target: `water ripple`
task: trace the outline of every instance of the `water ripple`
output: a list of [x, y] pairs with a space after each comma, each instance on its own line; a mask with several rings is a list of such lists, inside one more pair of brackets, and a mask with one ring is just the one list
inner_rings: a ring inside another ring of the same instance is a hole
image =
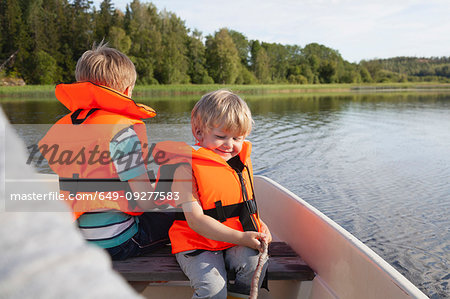
[[360, 239], [385, 259], [432, 298], [444, 298], [448, 294], [450, 254], [450, 163], [448, 130], [450, 126], [449, 99], [438, 108], [434, 105], [384, 102], [372, 105], [351, 103], [343, 109], [336, 109], [319, 115], [300, 111], [285, 111], [280, 115], [272, 114], [269, 120], [256, 114], [255, 129], [251, 136], [254, 143], [254, 159], [255, 170], [275, 179], [318, 208]]

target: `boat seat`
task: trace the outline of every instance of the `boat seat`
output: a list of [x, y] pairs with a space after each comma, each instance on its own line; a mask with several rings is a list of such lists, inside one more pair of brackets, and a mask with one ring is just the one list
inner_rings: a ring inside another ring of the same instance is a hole
[[[140, 282], [142, 283], [176, 281], [187, 281], [188, 279], [180, 268], [174, 256], [171, 252], [171, 246], [166, 246], [147, 255], [128, 259], [120, 261], [113, 261], [113, 268], [123, 276], [131, 284]], [[285, 242], [272, 242], [269, 246], [269, 254], [270, 256], [268, 270], [268, 280], [288, 280], [309, 281], [314, 278], [314, 272]], [[231, 281], [234, 277], [228, 277]]]

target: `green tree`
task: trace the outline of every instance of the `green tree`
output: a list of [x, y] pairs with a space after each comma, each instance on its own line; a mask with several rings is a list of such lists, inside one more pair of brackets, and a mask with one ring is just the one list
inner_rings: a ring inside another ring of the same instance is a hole
[[130, 58], [134, 64], [136, 68], [137, 76], [137, 82], [141, 84], [156, 84], [160, 83], [152, 76], [154, 72], [152, 63], [150, 59], [143, 58], [134, 56], [130, 56]]
[[450, 65], [444, 65], [446, 66], [436, 67], [435, 72], [436, 75], [439, 76], [450, 78]]
[[138, 83], [147, 84], [154, 84], [159, 82], [154, 77], [154, 69], [155, 71], [157, 61], [162, 59], [162, 39], [160, 29], [160, 20], [155, 6], [150, 3], [143, 4], [138, 0], [134, 0], [129, 4], [127, 5], [124, 20], [125, 31], [131, 40], [131, 46], [129, 50], [130, 57], [135, 64], [138, 75]]
[[238, 76], [235, 83], [238, 84], [256, 84], [258, 81], [254, 74], [246, 67], [245, 66], [241, 64], [240, 67], [239, 75]]
[[250, 42], [250, 65], [249, 65], [251, 70], [255, 71], [255, 67], [257, 54], [262, 47], [260, 42], [257, 40], [253, 40], [251, 41]]
[[306, 60], [309, 64], [311, 69], [315, 76], [314, 83], [318, 83], [317, 80], [318, 79], [320, 83], [330, 83], [337, 82], [343, 76], [346, 71], [346, 69], [343, 58], [341, 56], [338, 51], [332, 49], [316, 43], [312, 43], [305, 46], [302, 51], [302, 54]]
[[61, 79], [58, 76], [57, 68], [58, 68], [56, 60], [50, 55], [44, 51], [38, 50], [34, 56], [35, 62], [34, 68], [35, 72], [33, 74], [31, 79], [31, 83], [40, 84], [52, 84]]
[[19, 48], [20, 44], [20, 37], [23, 29], [22, 26], [23, 19], [22, 16], [22, 11], [19, 4], [17, 0], [2, 0], [0, 3], [0, 27], [1, 31], [0, 40], [0, 51], [1, 55], [0, 58], [2, 62]]
[[293, 65], [289, 67], [288, 72], [287, 78], [289, 83], [296, 84], [305, 84], [313, 82], [314, 78], [314, 76], [308, 64], [299, 64], [297, 65]]
[[187, 42], [188, 38], [187, 34], [187, 30], [183, 21], [174, 14], [163, 10], [160, 15], [161, 19], [162, 47], [161, 59], [157, 60], [157, 70], [154, 76], [160, 81], [158, 82], [166, 84], [181, 83], [188, 83], [190, 79], [187, 73], [188, 72], [189, 64], [187, 56]]
[[[61, 22], [65, 22], [64, 9], [63, 4], [61, 0], [49, 0], [45, 1], [41, 0], [33, 1], [27, 20], [30, 26], [30, 36], [32, 41], [33, 53], [37, 55], [43, 51], [54, 58], [56, 62], [62, 59], [60, 50], [61, 46], [60, 42], [61, 40], [60, 28]], [[56, 71], [60, 72], [59, 67]]]
[[310, 67], [308, 64], [301, 64], [300, 67], [300, 74], [306, 78], [308, 84], [309, 83], [313, 83], [314, 81], [315, 76]]
[[361, 77], [361, 81], [367, 83], [368, 83], [372, 82], [372, 78], [370, 73], [367, 69], [366, 67], [360, 65], [359, 68], [359, 72]]
[[110, 30], [114, 24], [115, 14], [114, 4], [109, 0], [103, 0], [100, 4], [100, 9], [98, 12], [94, 12], [95, 36], [95, 40], [99, 41], [103, 39], [110, 40]]
[[244, 67], [249, 67], [249, 56], [250, 44], [248, 40], [242, 33], [232, 30], [230, 30], [229, 33], [236, 47], [242, 65], [246, 66]]
[[74, 71], [75, 71], [76, 61], [78, 61], [74, 58], [72, 50], [68, 45], [69, 44], [64, 44], [61, 48], [60, 52], [61, 54], [61, 60], [57, 62], [60, 67], [61, 71], [61, 81], [66, 82], [70, 82], [75, 80]]
[[205, 66], [206, 62], [205, 53], [206, 49], [204, 44], [202, 42], [202, 34], [198, 30], [194, 30], [188, 40], [188, 53], [189, 65], [188, 74], [191, 80], [191, 83], [200, 84], [209, 84], [214, 83], [214, 80], [209, 76]]
[[[288, 70], [290, 64], [289, 62], [291, 57], [295, 55], [295, 49], [291, 47], [276, 43], [263, 43], [262, 45], [266, 50], [268, 56], [270, 60], [270, 73], [271, 81], [277, 83], [286, 81]], [[290, 52], [294, 49], [294, 53]]]
[[2, 68], [2, 72], [8, 76], [20, 76], [28, 83], [53, 83], [57, 81], [72, 81], [76, 62], [80, 56], [95, 43], [103, 39], [129, 56], [135, 64], [138, 74], [138, 82], [147, 84], [196, 83], [229, 83], [250, 84], [258, 81], [264, 83], [333, 83], [431, 81], [450, 82], [450, 57], [398, 57], [365, 61], [355, 64], [344, 60], [338, 51], [316, 43], [309, 44], [304, 47], [263, 42], [255, 40], [249, 41], [243, 33], [223, 28], [207, 38], [205, 43], [197, 30], [190, 34], [183, 21], [173, 13], [163, 10], [160, 14], [154, 4], [131, 0], [124, 13], [114, 8], [113, 0], [102, 0], [98, 11], [92, 4], [93, 0], [0, 0], [0, 63], [12, 56]]
[[322, 63], [318, 70], [318, 72], [321, 83], [333, 83], [335, 79], [336, 69], [336, 64], [332, 61], [326, 60], [322, 62]]
[[1, 64], [12, 56], [12, 57], [4, 67], [6, 75], [9, 75], [23, 77], [23, 72], [30, 68], [29, 63], [30, 51], [32, 51], [29, 34], [28, 33], [28, 25], [26, 22], [26, 13], [29, 4], [23, 3], [23, 9], [19, 2], [14, 0], [5, 0], [0, 2], [0, 27], [1, 31], [0, 38], [0, 58]]
[[270, 61], [269, 57], [266, 52], [266, 51], [262, 46], [256, 54], [254, 69], [256, 78], [262, 83], [268, 83], [271, 81], [270, 74]]
[[68, 12], [67, 19], [67, 43], [72, 50], [75, 58], [77, 59], [88, 49], [92, 48], [94, 41], [93, 31], [94, 25], [93, 26], [92, 6], [91, 8], [92, 2], [91, 0], [74, 0]]
[[109, 41], [113, 47], [117, 48], [117, 49], [126, 54], [129, 50], [131, 46], [131, 41], [130, 37], [126, 34], [125, 30], [121, 28], [116, 26], [112, 26], [109, 30]]
[[372, 81], [378, 81], [379, 74], [380, 74], [382, 69], [380, 63], [376, 61], [366, 61], [364, 60], [360, 62], [360, 66], [366, 70], [367, 70]]
[[311, 70], [315, 73], [317, 73], [319, 69], [321, 61], [317, 55], [313, 53], [309, 54], [306, 54], [306, 59], [308, 62]]
[[296, 75], [290, 74], [288, 77], [288, 82], [294, 84], [306, 84], [308, 83], [308, 79], [302, 75]]
[[227, 29], [223, 28], [216, 32], [214, 36], [208, 36], [206, 40], [206, 48], [207, 68], [209, 73], [216, 83], [227, 84], [234, 84], [239, 74], [240, 60], [237, 49]]

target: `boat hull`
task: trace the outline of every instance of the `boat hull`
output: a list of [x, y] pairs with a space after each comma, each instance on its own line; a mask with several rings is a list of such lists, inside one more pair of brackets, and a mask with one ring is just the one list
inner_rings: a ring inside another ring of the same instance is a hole
[[268, 178], [261, 176], [255, 176], [255, 192], [261, 217], [269, 227], [273, 234], [290, 245], [316, 273], [309, 298], [428, 298], [421, 291], [379, 256], [355, 237], [341, 227], [318, 210], [285, 188]]
[[[256, 175], [254, 179], [255, 191], [260, 216], [269, 227], [274, 236], [290, 245], [314, 271], [316, 275], [313, 281], [269, 281], [270, 292], [261, 289], [259, 298], [263, 299], [274, 298], [318, 298], [322, 299], [331, 298], [429, 298], [373, 251], [352, 235], [318, 210], [282, 186], [267, 177]], [[188, 282], [161, 282], [148, 285], [138, 285], [134, 286], [147, 298], [190, 298], [193, 291]], [[44, 175], [40, 174], [39, 178], [52, 185], [54, 191], [58, 191], [58, 180], [56, 175]]]

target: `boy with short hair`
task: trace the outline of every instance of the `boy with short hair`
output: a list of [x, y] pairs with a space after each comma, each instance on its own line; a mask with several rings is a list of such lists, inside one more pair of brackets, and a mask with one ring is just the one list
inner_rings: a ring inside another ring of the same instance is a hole
[[[49, 166], [59, 175], [61, 192], [71, 207], [81, 232], [85, 239], [107, 250], [113, 259], [123, 259], [141, 254], [168, 242], [168, 229], [173, 221], [173, 216], [163, 213], [143, 213], [145, 209], [155, 206], [152, 200], [143, 200], [134, 195], [149, 194], [153, 189], [148, 177], [146, 162], [148, 147], [146, 129], [142, 119], [150, 118], [156, 115], [155, 111], [147, 106], [135, 103], [131, 98], [136, 79], [135, 66], [125, 54], [102, 43], [90, 50], [86, 51], [77, 62], [75, 74], [77, 82], [70, 84], [60, 84], [56, 86], [55, 93], [58, 100], [68, 108], [71, 112], [59, 120], [39, 143], [39, 148], [42, 154], [49, 162]], [[52, 159], [57, 155], [63, 156], [67, 157], [64, 161]]]
[[[253, 187], [252, 167], [250, 158], [251, 142], [244, 140], [251, 130], [253, 120], [247, 104], [235, 94], [225, 89], [205, 94], [192, 110], [191, 119], [192, 132], [198, 143], [189, 150], [192, 160], [182, 159], [183, 146], [174, 142], [164, 142], [156, 145], [155, 151], [165, 152], [168, 159], [160, 168], [160, 174], [167, 168], [178, 166], [174, 172], [171, 190], [179, 192], [181, 196], [177, 204], [184, 211], [178, 214], [169, 232], [172, 248], [181, 267], [190, 280], [195, 290], [193, 298], [226, 298], [227, 294], [236, 297], [249, 295], [252, 277], [257, 265], [262, 240], [270, 242], [271, 236], [268, 228], [259, 217], [254, 196]], [[230, 269], [236, 273], [235, 283], [227, 286], [227, 273]], [[184, 184], [192, 176], [192, 184]], [[264, 268], [268, 267], [266, 259]]]

